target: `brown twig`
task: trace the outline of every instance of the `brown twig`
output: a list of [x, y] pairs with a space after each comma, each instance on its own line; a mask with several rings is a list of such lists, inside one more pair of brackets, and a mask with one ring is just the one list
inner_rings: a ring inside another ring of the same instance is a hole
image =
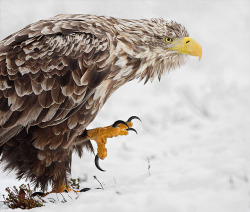
[[149, 157], [147, 157], [148, 165], [148, 170], [149, 176], [151, 176], [150, 167], [151, 169], [150, 161]]
[[102, 184], [97, 178], [98, 177], [94, 176], [93, 175], [94, 179], [96, 179], [101, 186], [104, 191], [104, 188]]

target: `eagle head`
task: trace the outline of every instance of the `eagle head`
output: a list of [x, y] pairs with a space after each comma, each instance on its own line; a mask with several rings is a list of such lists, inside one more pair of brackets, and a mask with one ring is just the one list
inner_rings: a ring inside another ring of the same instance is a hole
[[173, 55], [177, 56], [180, 54], [196, 56], [198, 56], [200, 61], [202, 54], [202, 49], [199, 43], [193, 39], [189, 37], [189, 35], [185, 27], [178, 23], [173, 21], [169, 22], [168, 22], [163, 19], [153, 19], [148, 22], [150, 23], [151, 21], [151, 26], [153, 26], [153, 31], [152, 29], [153, 34], [149, 35], [149, 43], [153, 51], [157, 51], [163, 55], [167, 56], [169, 55]]
[[161, 18], [157, 18], [159, 19], [141, 20], [120, 21], [117, 27], [119, 34], [117, 37], [123, 50], [133, 58], [141, 59], [141, 65], [138, 69], [136, 74], [141, 80], [145, 78], [146, 83], [149, 79], [152, 81], [156, 75], [160, 79], [162, 74], [178, 67], [184, 64], [188, 55], [194, 56], [198, 56], [200, 61], [202, 54], [202, 49], [199, 43], [190, 37], [185, 27], [178, 23], [173, 21], [168, 22]]

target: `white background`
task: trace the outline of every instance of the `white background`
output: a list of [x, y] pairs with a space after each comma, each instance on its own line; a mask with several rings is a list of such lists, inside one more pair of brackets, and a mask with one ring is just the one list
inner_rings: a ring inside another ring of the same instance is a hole
[[[72, 199], [67, 196], [68, 202], [63, 204], [58, 200], [56, 204], [48, 203], [45, 207], [33, 209], [33, 211], [110, 211], [159, 211], [182, 212], [245, 212], [250, 211], [250, 191], [249, 187], [250, 173], [250, 95], [250, 1], [246, 0], [209, 1], [201, 0], [190, 1], [184, 0], [149, 0], [145, 1], [91, 0], [53, 0], [0, 0], [0, 40], [30, 23], [62, 13], [74, 13], [106, 15], [124, 18], [145, 18], [162, 17], [167, 20], [174, 20], [183, 24], [189, 32], [190, 36], [199, 42], [203, 48], [203, 57], [200, 63], [197, 58], [191, 57], [187, 64], [180, 69], [171, 72], [163, 77], [160, 83], [156, 81], [144, 85], [135, 81], [127, 84], [118, 90], [108, 101], [90, 127], [106, 126], [118, 119], [126, 119], [132, 115], [137, 115], [142, 119], [142, 123], [135, 121], [135, 127], [138, 131], [138, 135], [131, 133], [127, 136], [114, 138], [108, 141], [108, 156], [104, 161], [100, 161], [100, 165], [108, 171], [102, 173], [94, 167], [94, 156], [86, 152], [85, 156], [81, 159], [73, 156], [72, 177], [83, 177], [82, 187], [91, 187], [90, 191], [82, 193], [75, 199], [75, 193], [70, 193]], [[16, 181], [14, 173], [0, 172], [0, 200], [7, 186], [20, 185], [23, 181]], [[93, 188], [101, 187], [93, 177], [95, 175], [104, 184], [104, 190], [97, 190]], [[0, 210], [9, 211], [1, 202]], [[150, 161], [150, 177], [147, 157]]]

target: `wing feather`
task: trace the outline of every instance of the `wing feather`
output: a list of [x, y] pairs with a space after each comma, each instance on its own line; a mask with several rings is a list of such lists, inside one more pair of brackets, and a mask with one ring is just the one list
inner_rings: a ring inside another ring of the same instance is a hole
[[[1, 95], [0, 100], [0, 128], [6, 128], [13, 129], [17, 126], [24, 127], [35, 126], [56, 128], [55, 126], [67, 120], [68, 129], [72, 129], [89, 117], [74, 115], [88, 100], [91, 95], [95, 92], [95, 88], [104, 80], [108, 77], [111, 67], [107, 61], [110, 56], [109, 49], [109, 38], [100, 30], [94, 28], [83, 20], [65, 19], [58, 17], [48, 20], [43, 20], [30, 25], [6, 38], [0, 42], [0, 91]], [[46, 142], [36, 134], [36, 138], [35, 144], [43, 148]], [[57, 148], [63, 141], [57, 140], [49, 145], [51, 149]], [[11, 136], [5, 137], [0, 135], [1, 138], [0, 143], [5, 143]], [[64, 133], [62, 130], [58, 135], [65, 139]], [[48, 142], [52, 142], [50, 138]]]

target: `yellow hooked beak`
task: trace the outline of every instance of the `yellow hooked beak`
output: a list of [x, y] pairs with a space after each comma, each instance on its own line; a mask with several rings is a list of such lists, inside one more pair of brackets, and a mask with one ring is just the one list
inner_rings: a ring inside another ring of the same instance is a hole
[[185, 38], [176, 39], [172, 42], [170, 48], [167, 49], [170, 50], [174, 50], [181, 54], [185, 54], [195, 56], [199, 56], [199, 60], [201, 60], [202, 54], [202, 48], [198, 42], [193, 39], [188, 37], [183, 37]]

